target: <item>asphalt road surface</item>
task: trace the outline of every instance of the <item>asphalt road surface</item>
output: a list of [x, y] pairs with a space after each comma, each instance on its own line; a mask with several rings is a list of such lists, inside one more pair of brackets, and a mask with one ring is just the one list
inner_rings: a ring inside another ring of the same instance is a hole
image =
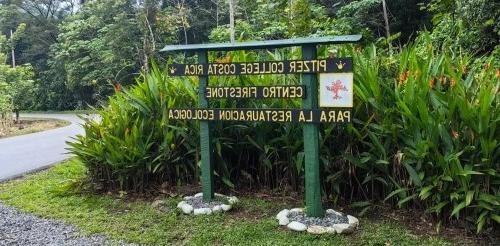
[[65, 120], [72, 123], [68, 126], [54, 129], [25, 135], [0, 139], [0, 182], [19, 177], [27, 173], [32, 172], [46, 168], [51, 165], [71, 157], [67, 152], [66, 148], [67, 146], [65, 142], [71, 140], [70, 137], [80, 134], [84, 132], [81, 126], [82, 120], [73, 114], [21, 114], [21, 117], [50, 118]]

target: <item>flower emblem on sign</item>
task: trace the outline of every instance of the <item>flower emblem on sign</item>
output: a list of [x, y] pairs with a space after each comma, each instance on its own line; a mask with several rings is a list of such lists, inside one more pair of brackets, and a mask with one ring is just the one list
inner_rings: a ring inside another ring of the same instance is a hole
[[341, 70], [343, 69], [346, 64], [347, 63], [345, 63], [341, 61], [338, 63], [336, 63], [338, 69]]
[[326, 88], [329, 91], [333, 92], [333, 99], [336, 100], [343, 98], [339, 95], [340, 90], [341, 91], [348, 91], [345, 85], [343, 85], [342, 81], [338, 80], [337, 79], [334, 83], [333, 81], [331, 85], [327, 85]]

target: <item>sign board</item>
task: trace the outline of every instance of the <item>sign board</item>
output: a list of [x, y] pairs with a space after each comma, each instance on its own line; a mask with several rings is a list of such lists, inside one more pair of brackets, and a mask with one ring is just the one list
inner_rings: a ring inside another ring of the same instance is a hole
[[349, 107], [349, 108], [353, 107], [353, 73], [323, 73], [319, 75], [319, 107], [333, 107], [338, 108]]
[[[351, 123], [352, 114], [350, 109], [353, 105], [353, 64], [351, 58], [339, 58], [317, 59], [317, 54], [316, 46], [322, 44], [332, 44], [353, 43], [361, 40], [361, 35], [347, 35], [330, 37], [312, 38], [303, 38], [280, 40], [212, 44], [167, 46], [161, 51], [196, 51], [198, 58], [198, 64], [170, 64], [167, 69], [168, 76], [198, 76], [200, 81], [199, 94], [199, 109], [168, 109], [168, 118], [172, 120], [200, 120], [201, 169], [202, 177], [203, 201], [210, 202], [214, 197], [214, 174], [213, 153], [210, 121], [286, 122], [298, 122], [303, 125], [306, 214], [311, 217], [324, 217], [324, 211], [321, 203], [319, 141], [319, 123]], [[302, 60], [223, 63], [208, 63], [208, 51], [220, 51], [281, 48], [301, 45]], [[255, 75], [267, 75], [270, 74], [301, 74], [301, 86], [278, 86], [208, 87], [208, 76]], [[240, 109], [208, 108], [208, 99], [232, 99], [255, 98], [302, 98], [302, 109]]]
[[299, 60], [277, 61], [251, 62], [241, 63], [219, 63], [197, 64], [172, 64], [168, 65], [168, 76], [198, 76], [202, 75], [217, 76], [240, 75], [254, 75], [277, 74], [290, 74], [313, 73], [352, 72], [352, 58], [336, 58], [334, 59], [323, 59]]

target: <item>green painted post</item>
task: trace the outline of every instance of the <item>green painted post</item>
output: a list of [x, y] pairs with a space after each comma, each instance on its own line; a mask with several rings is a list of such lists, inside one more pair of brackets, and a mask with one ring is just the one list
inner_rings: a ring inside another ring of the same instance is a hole
[[[209, 202], [213, 199], [214, 195], [214, 183], [213, 172], [214, 174], [211, 142], [210, 123], [209, 121], [200, 121], [200, 135], [201, 157], [201, 175], [203, 198], [204, 202]], [[204, 94], [205, 90], [208, 85], [208, 76], [199, 76], [199, 108], [208, 108], [208, 102]], [[208, 55], [207, 51], [200, 51], [197, 53], [198, 57], [198, 63], [203, 64], [208, 63]]]
[[[319, 155], [319, 128], [318, 124], [312, 123], [304, 123], [303, 128], [304, 143], [305, 163], [305, 185], [306, 207], [306, 212], [309, 217], [324, 217], [324, 211], [321, 202], [320, 174]], [[306, 97], [303, 101], [303, 109], [314, 109], [318, 108], [318, 95], [317, 74], [302, 74], [302, 83], [306, 88]], [[305, 60], [316, 59], [316, 45], [304, 45], [302, 48], [302, 58]]]

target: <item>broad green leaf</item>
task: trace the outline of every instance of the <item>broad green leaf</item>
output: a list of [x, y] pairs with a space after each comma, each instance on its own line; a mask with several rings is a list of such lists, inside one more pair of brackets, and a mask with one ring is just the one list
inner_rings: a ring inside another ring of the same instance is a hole
[[462, 201], [462, 202], [455, 206], [450, 216], [450, 217], [456, 214], [457, 216], [458, 219], [458, 214], [460, 211], [461, 210], [466, 206], [465, 201]]
[[491, 217], [492, 219], [496, 221], [496, 222], [500, 224], [500, 215], [494, 214], [492, 214]]
[[466, 204], [464, 205], [469, 206], [472, 200], [475, 193], [474, 191], [468, 191], [466, 195]]
[[400, 188], [391, 192], [384, 200], [384, 202], [391, 198], [393, 196], [400, 193], [408, 191], [407, 190], [407, 188], [403, 188], [405, 187], [401, 188]]
[[427, 186], [423, 188], [422, 189], [420, 193], [419, 196], [422, 200], [424, 200], [430, 196], [432, 194], [431, 191], [433, 188], [433, 186]]
[[420, 178], [414, 168], [407, 163], [404, 163], [404, 165], [408, 172], [411, 178], [412, 182], [416, 185], [420, 187], [422, 184]]

